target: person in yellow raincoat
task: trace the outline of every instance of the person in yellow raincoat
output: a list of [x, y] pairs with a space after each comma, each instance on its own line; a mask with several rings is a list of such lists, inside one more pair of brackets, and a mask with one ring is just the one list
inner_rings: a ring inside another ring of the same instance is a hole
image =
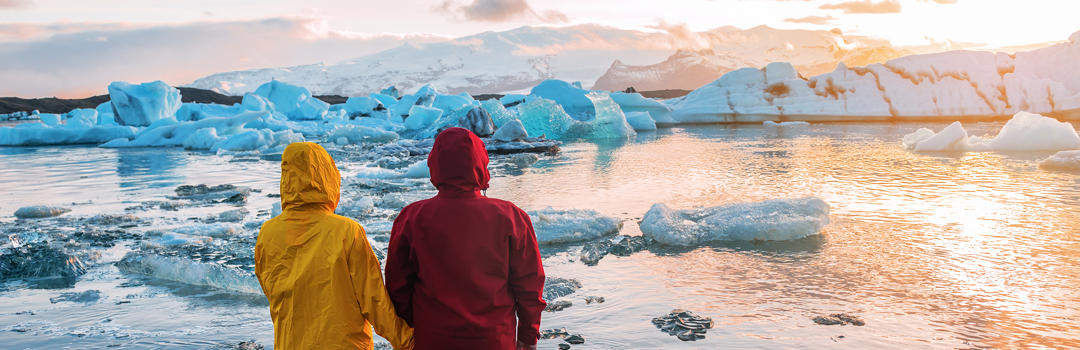
[[291, 144], [283, 152], [280, 188], [283, 213], [262, 225], [255, 248], [255, 271], [264, 293], [269, 301], [275, 336], [275, 350], [312, 349], [374, 349], [370, 323], [379, 335], [387, 339], [395, 349], [413, 349], [413, 330], [396, 313], [384, 285], [379, 263], [361, 226], [353, 220], [334, 214], [340, 195], [340, 175], [331, 157], [320, 145], [305, 142]]

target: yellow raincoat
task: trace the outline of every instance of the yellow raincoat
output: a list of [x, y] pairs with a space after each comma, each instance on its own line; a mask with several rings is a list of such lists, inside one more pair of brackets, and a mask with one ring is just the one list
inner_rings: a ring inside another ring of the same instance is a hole
[[311, 143], [293, 143], [284, 150], [280, 189], [284, 212], [262, 225], [255, 248], [255, 271], [264, 293], [268, 298], [275, 331], [275, 350], [309, 349], [373, 349], [373, 343], [370, 325], [396, 349], [413, 349], [413, 331], [396, 313], [383, 283], [379, 262], [372, 250], [362, 227], [353, 220], [333, 214], [340, 197], [340, 175], [332, 159], [321, 146]]

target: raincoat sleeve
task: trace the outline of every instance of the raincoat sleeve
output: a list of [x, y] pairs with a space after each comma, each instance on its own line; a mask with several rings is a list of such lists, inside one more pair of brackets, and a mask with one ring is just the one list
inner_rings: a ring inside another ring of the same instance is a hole
[[417, 272], [416, 264], [412, 257], [411, 243], [404, 227], [408, 210], [408, 206], [399, 215], [394, 222], [389, 243], [386, 266], [386, 286], [392, 301], [399, 316], [406, 321], [409, 325], [413, 325], [413, 311], [412, 302], [415, 289], [415, 283]]
[[533, 345], [537, 343], [542, 312], [546, 306], [546, 302], [542, 298], [545, 280], [545, 275], [535, 233], [530, 218], [519, 208], [510, 239], [510, 272], [509, 279], [511, 291], [516, 301], [516, 309], [518, 320], [517, 340], [526, 345]]
[[398, 317], [390, 298], [384, 286], [379, 261], [373, 252], [362, 227], [356, 225], [353, 245], [349, 258], [349, 266], [356, 298], [360, 306], [362, 314], [367, 321], [371, 323], [376, 333], [385, 338], [390, 342], [394, 349], [413, 349], [413, 329]]

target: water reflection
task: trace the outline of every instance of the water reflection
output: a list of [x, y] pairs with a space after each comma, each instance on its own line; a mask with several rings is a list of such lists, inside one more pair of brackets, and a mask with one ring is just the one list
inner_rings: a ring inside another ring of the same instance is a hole
[[177, 170], [189, 165], [189, 158], [181, 151], [174, 148], [169, 150], [147, 148], [116, 149], [116, 174], [121, 177], [120, 188], [149, 188], [174, 187], [182, 183], [184, 176], [178, 174]]

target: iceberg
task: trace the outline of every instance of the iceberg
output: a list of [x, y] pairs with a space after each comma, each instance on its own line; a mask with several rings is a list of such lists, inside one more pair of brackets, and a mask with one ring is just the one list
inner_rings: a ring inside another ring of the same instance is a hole
[[370, 97], [349, 97], [346, 102], [344, 109], [349, 117], [349, 118], [353, 119], [361, 117], [367, 117], [390, 120], [390, 115], [388, 109], [377, 99]]
[[139, 274], [188, 284], [209, 286], [231, 291], [250, 294], [261, 295], [262, 289], [255, 275], [239, 269], [205, 262], [199, 262], [183, 258], [134, 251], [128, 253], [122, 260], [116, 263], [120, 271]]
[[509, 110], [496, 100], [492, 99], [480, 103], [481, 106], [487, 113], [492, 120], [493, 125], [496, 129], [500, 127], [509, 120], [517, 119], [517, 115]]
[[[309, 90], [306, 88], [285, 83], [273, 79], [272, 81], [261, 85], [255, 90], [254, 94], [265, 98], [274, 108], [274, 110], [283, 114], [291, 120], [320, 120], [325, 117], [329, 109], [329, 105], [326, 103], [313, 97]], [[258, 105], [254, 100], [251, 105]]]
[[440, 119], [443, 111], [439, 109], [420, 105], [412, 105], [409, 111], [408, 117], [404, 123], [407, 130], [417, 130], [422, 129], [433, 124]]
[[489, 115], [486, 110], [481, 107], [474, 107], [468, 105], [461, 108], [469, 108], [465, 115], [461, 116], [458, 121], [458, 126], [469, 130], [479, 137], [484, 137], [491, 136], [496, 130], [494, 126], [492, 118]]
[[679, 123], [671, 118], [672, 108], [658, 101], [644, 97], [638, 93], [630, 93], [614, 92], [609, 95], [620, 107], [623, 112], [629, 114], [631, 112], [647, 112], [656, 125], [663, 126], [668, 126]]
[[[246, 112], [230, 118], [213, 118], [192, 122], [187, 122], [146, 130], [140, 133], [132, 140], [128, 138], [118, 138], [101, 145], [100, 147], [112, 148], [118, 147], [178, 146], [182, 146], [186, 140], [194, 135], [201, 129], [214, 128], [217, 135], [230, 135], [238, 132], [248, 123], [268, 114], [268, 112]], [[200, 137], [206, 137], [204, 132]]]
[[1052, 118], [1025, 112], [1019, 112], [1003, 126], [996, 137], [988, 139], [968, 135], [960, 122], [955, 122], [937, 134], [928, 129], [923, 128], [904, 136], [902, 143], [906, 149], [918, 152], [955, 151], [1055, 151], [1080, 149], [1080, 138], [1072, 124], [1058, 121]]
[[595, 107], [595, 118], [587, 121], [573, 121], [566, 133], [569, 137], [589, 139], [599, 139], [622, 138], [636, 135], [634, 128], [628, 123], [625, 116], [618, 105], [612, 100], [606, 92], [593, 92], [586, 95], [587, 98], [592, 101]]
[[543, 135], [551, 139], [561, 139], [574, 121], [568, 114], [563, 111], [563, 107], [554, 101], [546, 99], [538, 99], [517, 106], [518, 118], [530, 135], [538, 136]]
[[196, 121], [210, 118], [229, 117], [237, 115], [242, 111], [240, 106], [230, 106], [215, 104], [191, 103], [183, 103], [175, 115], [176, 120], [181, 122], [190, 121]]
[[656, 121], [652, 119], [649, 112], [626, 112], [625, 114], [627, 122], [632, 126], [635, 131], [652, 131], [657, 130], [657, 125]]
[[553, 244], [578, 242], [591, 240], [609, 235], [617, 234], [623, 226], [623, 221], [617, 218], [606, 216], [594, 210], [581, 210], [577, 209], [559, 210], [548, 207], [544, 209], [527, 212], [533, 224], [537, 239], [540, 244]]
[[817, 234], [821, 228], [829, 223], [829, 205], [818, 197], [805, 197], [797, 199], [777, 199], [748, 203], [736, 203], [714, 207], [683, 210], [674, 210], [662, 203], [654, 204], [643, 218], [640, 227], [644, 236], [664, 244], [679, 246], [692, 246], [714, 241], [791, 240]]
[[113, 111], [111, 101], [108, 101], [98, 105], [95, 109], [97, 113], [97, 125], [106, 126], [117, 125]]
[[81, 123], [74, 123], [67, 125], [48, 126], [41, 123], [25, 123], [10, 127], [0, 127], [0, 146], [33, 146], [56, 145], [85, 144], [100, 144], [116, 139], [123, 139], [134, 138], [138, 131], [135, 127], [125, 126], [97, 126], [87, 127]]
[[564, 111], [574, 119], [580, 121], [593, 119], [596, 115], [596, 109], [592, 100], [586, 96], [591, 92], [561, 80], [547, 79], [531, 89], [530, 95], [535, 96], [554, 101], [560, 105]]
[[850, 67], [840, 62], [834, 71], [803, 79], [787, 62], [772, 62], [762, 69], [744, 68], [726, 73], [718, 79], [695, 90], [675, 104], [672, 119], [682, 122], [754, 122], [790, 120], [794, 117], [809, 121], [880, 121], [975, 118], [991, 119], [1026, 112], [1075, 118], [1080, 114], [1080, 71], [1073, 68], [1080, 57], [1080, 46], [1070, 41], [1031, 51], [1012, 54], [961, 50], [919, 55], [910, 55], [863, 67]]
[[114, 82], [109, 85], [108, 89], [115, 120], [119, 125], [140, 126], [148, 126], [161, 119], [173, 119], [181, 106], [181, 99], [179, 90], [161, 81], [156, 81], [135, 85], [125, 82]]
[[182, 144], [184, 149], [199, 150], [208, 150], [212, 148], [214, 144], [215, 144], [226, 139], [225, 137], [219, 137], [215, 128], [211, 127], [200, 129], [193, 134], [185, 139]]
[[1046, 159], [1040, 163], [1040, 167], [1045, 169], [1068, 170], [1074, 170], [1072, 171], [1080, 170], [1080, 151], [1074, 151], [1061, 151]]

